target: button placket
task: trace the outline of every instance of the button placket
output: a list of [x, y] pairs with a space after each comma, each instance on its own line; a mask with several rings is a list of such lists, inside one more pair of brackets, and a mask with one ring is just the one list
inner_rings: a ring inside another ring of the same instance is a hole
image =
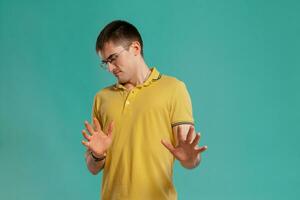
[[128, 92], [126, 100], [125, 99], [124, 109], [128, 108], [128, 105], [129, 107], [133, 99], [136, 95], [137, 91], [136, 89], [133, 89], [129, 92]]

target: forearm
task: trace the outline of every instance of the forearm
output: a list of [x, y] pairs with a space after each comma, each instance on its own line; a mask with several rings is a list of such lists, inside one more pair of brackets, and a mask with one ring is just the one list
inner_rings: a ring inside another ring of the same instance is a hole
[[90, 155], [90, 151], [86, 151], [85, 156], [87, 166], [90, 172], [94, 175], [98, 174], [103, 168], [105, 163], [105, 159], [100, 161], [95, 161], [93, 157]]
[[182, 161], [180, 161], [181, 165], [186, 168], [188, 169], [192, 169], [195, 168], [200, 164], [201, 160], [201, 154], [199, 154], [194, 160]]

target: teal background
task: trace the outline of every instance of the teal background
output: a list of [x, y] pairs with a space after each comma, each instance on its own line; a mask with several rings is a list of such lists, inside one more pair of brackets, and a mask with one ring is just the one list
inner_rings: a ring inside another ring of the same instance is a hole
[[0, 92], [1, 97], [0, 106], [0, 198], [4, 200], [99, 199], [102, 174], [94, 176], [89, 173], [84, 162], [84, 148], [81, 144], [84, 119], [90, 120], [91, 106], [94, 94], [103, 87], [114, 82], [114, 77], [98, 68], [99, 59], [94, 50], [96, 37], [103, 26], [114, 19], [125, 19], [136, 25], [143, 37], [145, 45], [144, 49], [146, 62], [151, 66], [156, 66], [162, 73], [174, 76], [185, 82], [192, 98], [197, 130], [202, 133], [201, 144], [210, 147], [203, 155], [202, 163], [198, 168], [191, 170], [183, 169], [177, 161], [174, 172], [174, 180], [179, 199], [188, 200], [217, 200], [300, 199], [300, 150], [299, 145], [300, 121], [299, 96], [300, 76], [300, 2], [295, 0], [269, 1], [224, 0], [154, 1], [130, 0], [126, 1], [82, 1], [60, 0], [42, 1], [0, 0]]

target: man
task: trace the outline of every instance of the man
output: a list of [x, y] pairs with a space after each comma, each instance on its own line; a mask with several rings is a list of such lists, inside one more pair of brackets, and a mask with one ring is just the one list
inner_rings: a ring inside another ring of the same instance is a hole
[[172, 77], [161, 74], [155, 67], [149, 68], [143, 59], [143, 41], [137, 29], [128, 22], [117, 20], [106, 25], [97, 38], [96, 47], [97, 54], [102, 58], [102, 66], [114, 75], [117, 79], [117, 83], [101, 90], [95, 95], [92, 114], [93, 125], [85, 121], [86, 130], [81, 131], [84, 137], [82, 144], [87, 148], [86, 157], [87, 166], [90, 172], [95, 175], [103, 168], [102, 192], [101, 196], [103, 200], [139, 200], [143, 199], [156, 200], [173, 200], [178, 198], [173, 183], [173, 168], [175, 157], [183, 167], [190, 169], [194, 168], [201, 162], [200, 153], [206, 150], [207, 146], [197, 147], [201, 135], [194, 132], [194, 122], [192, 114], [192, 107], [189, 95], [184, 83]]

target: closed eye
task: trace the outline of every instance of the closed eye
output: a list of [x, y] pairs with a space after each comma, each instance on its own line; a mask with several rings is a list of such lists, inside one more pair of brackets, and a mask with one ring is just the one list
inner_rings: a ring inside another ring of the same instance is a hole
[[116, 54], [114, 54], [110, 56], [109, 61], [109, 62], [113, 62], [116, 58], [117, 60], [118, 55]]
[[103, 65], [104, 64], [107, 64], [108, 62], [112, 62], [119, 56], [115, 54], [113, 54], [109, 56], [106, 60], [102, 60]]

